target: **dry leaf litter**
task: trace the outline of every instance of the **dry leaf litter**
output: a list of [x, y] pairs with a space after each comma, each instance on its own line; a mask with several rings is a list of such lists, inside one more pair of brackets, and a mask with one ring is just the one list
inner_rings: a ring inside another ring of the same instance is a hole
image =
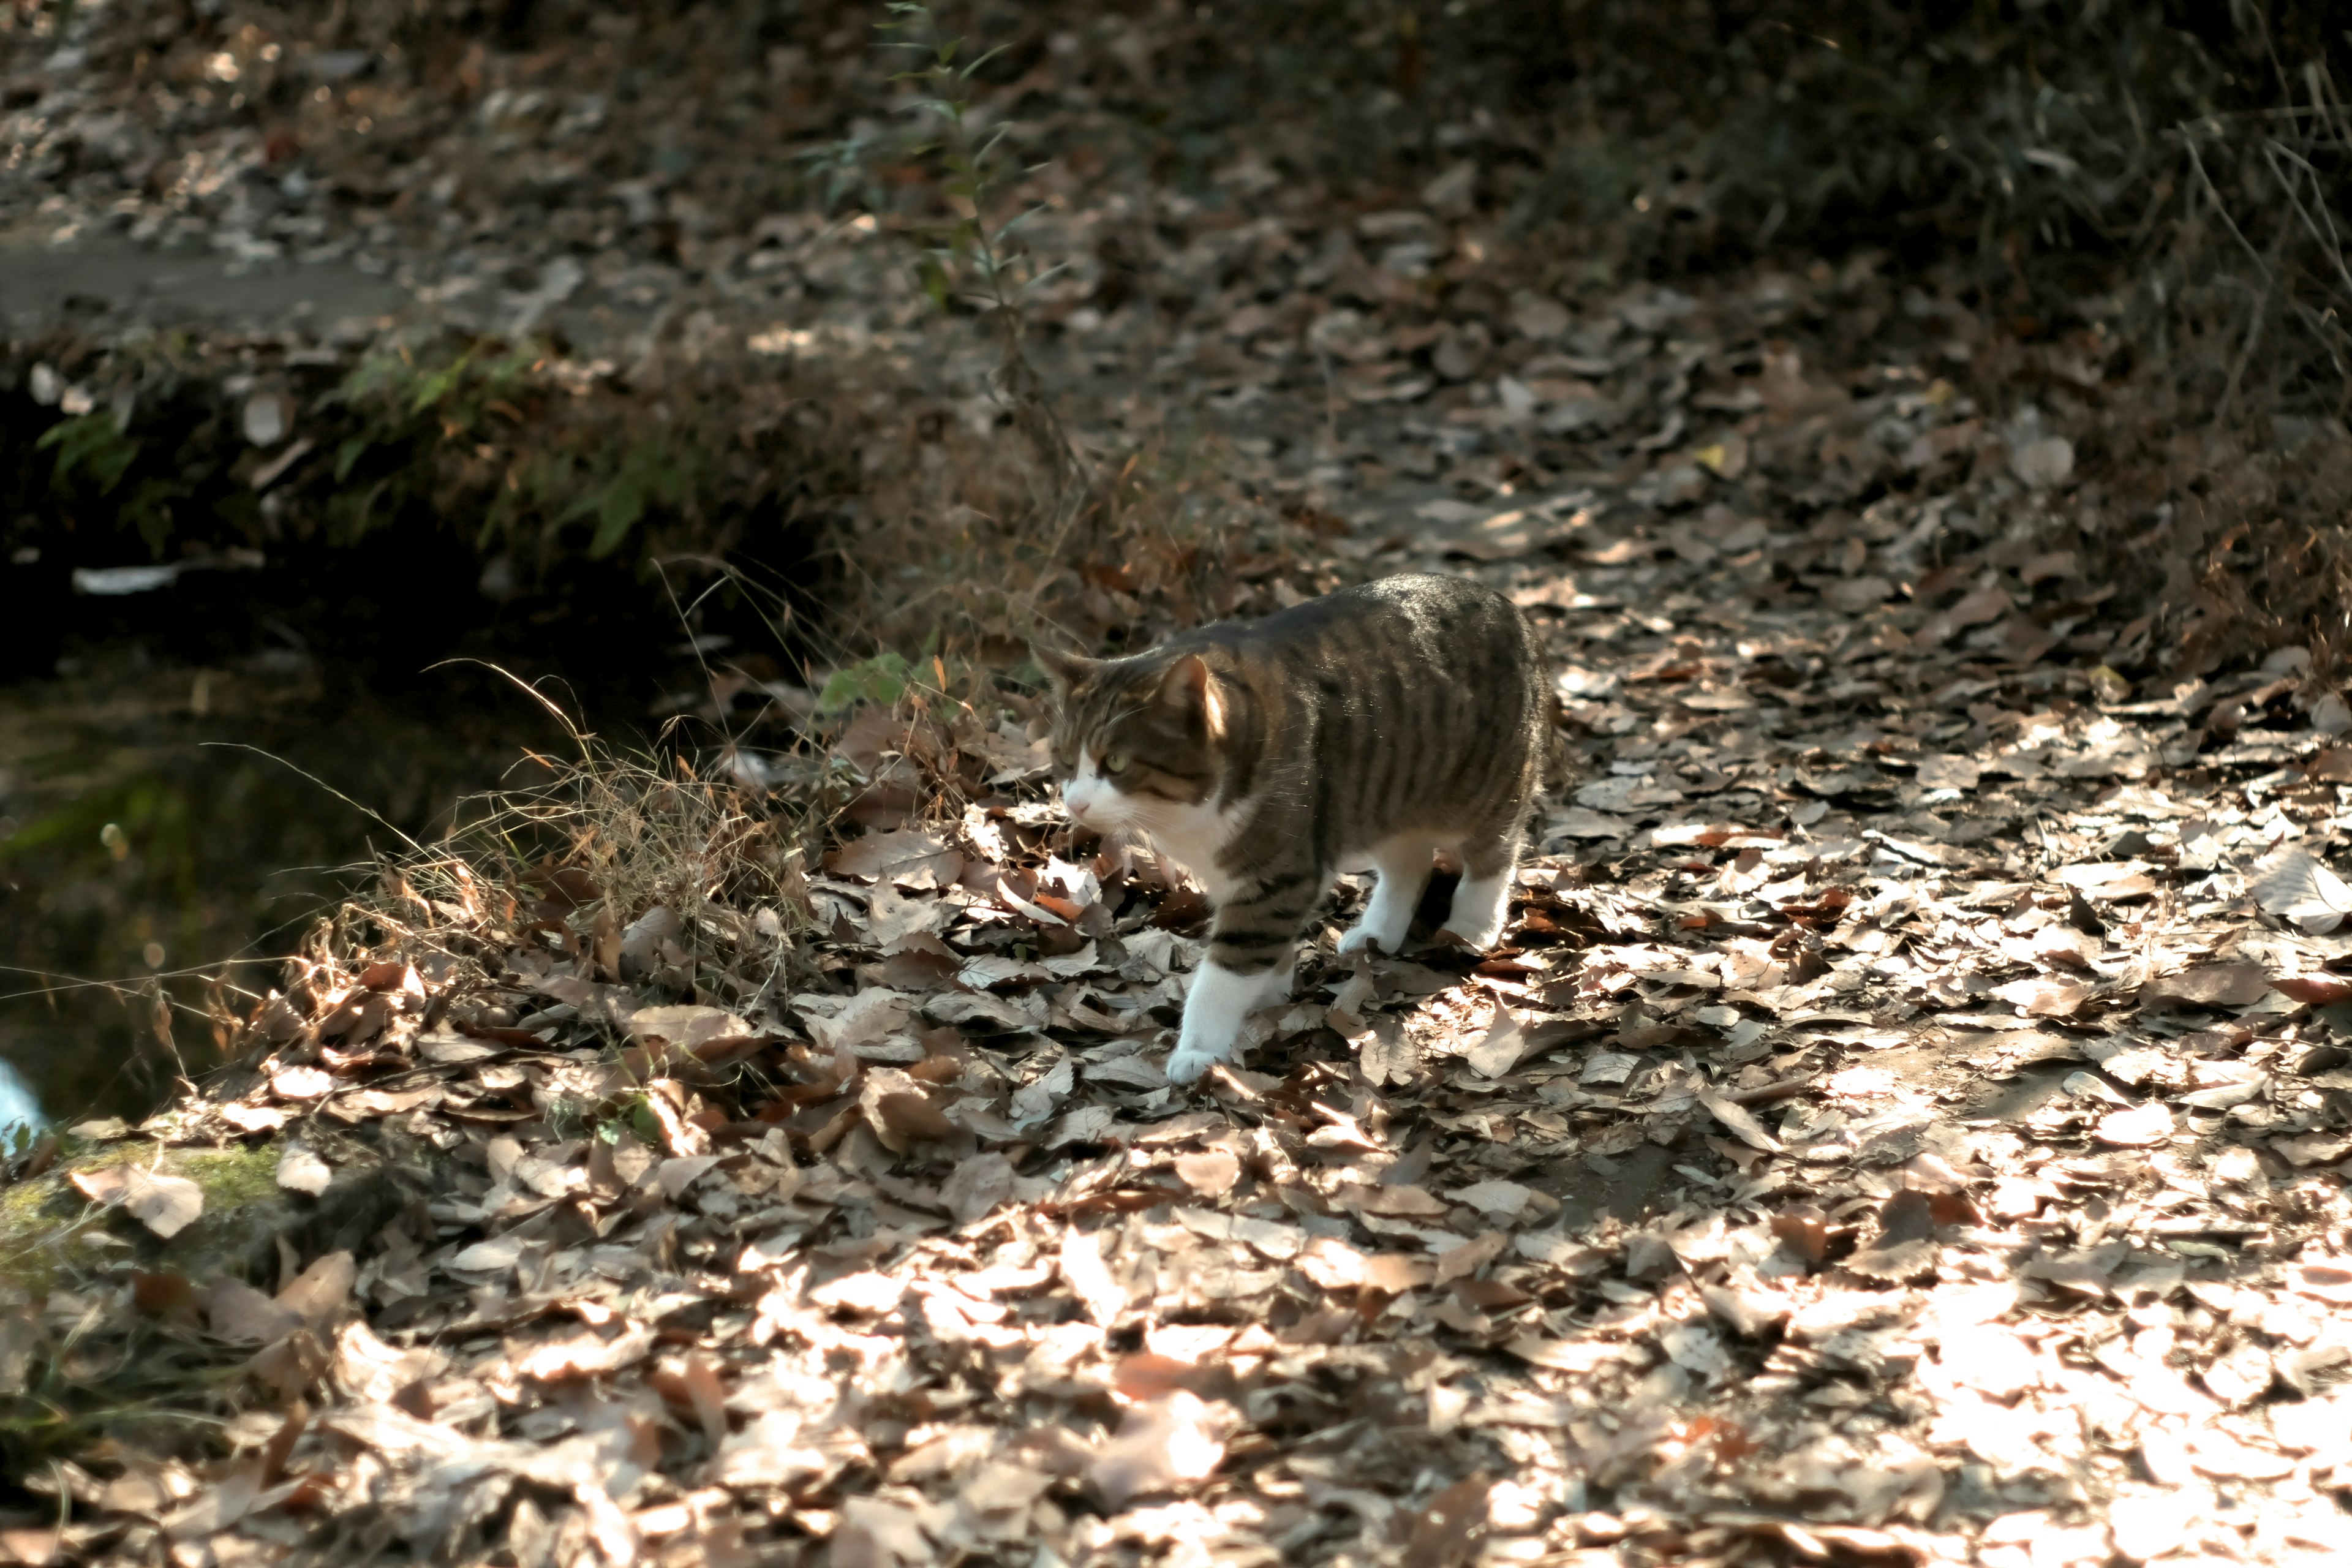
[[[117, 1449], [26, 1479], [57, 1511], [0, 1530], [0, 1557], [202, 1565], [395, 1556], [464, 1563], [2340, 1563], [2352, 1552], [2352, 1273], [2344, 1181], [2352, 1145], [2352, 892], [2341, 879], [2352, 712], [2292, 647], [2258, 670], [2127, 680], [2178, 628], [2112, 602], [2052, 536], [2133, 518], [2153, 477], [2076, 470], [2103, 426], [2101, 342], [1988, 347], [1969, 313], [1853, 266], [1752, 274], [1699, 292], [1552, 281], [1497, 230], [1474, 162], [1382, 206], [1349, 213], [1247, 160], [1218, 174], [1230, 205], [1040, 174], [1057, 206], [1033, 244], [1079, 262], [1033, 303], [1049, 362], [1074, 373], [1150, 350], [1155, 392], [1073, 403], [1108, 429], [1156, 399], [1206, 400], [1231, 448], [1213, 500], [1284, 542], [1202, 574], [1171, 555], [1092, 561], [1070, 600], [1084, 631], [1276, 606], [1362, 574], [1440, 563], [1510, 590], [1549, 636], [1580, 780], [1545, 804], [1502, 951], [1339, 963], [1331, 941], [1360, 886], [1345, 889], [1237, 1066], [1180, 1093], [1160, 1073], [1204, 907], [1149, 850], [1073, 843], [1047, 801], [1035, 699], [865, 710], [828, 744], [856, 796], [798, 905], [613, 908], [582, 873], [435, 908], [374, 952], [311, 952], [247, 1026], [258, 1069], [142, 1126], [141, 1159], [73, 1174], [94, 1219], [171, 1236], [202, 1208], [178, 1155], [274, 1139], [281, 1187], [316, 1200], [362, 1165], [418, 1172], [415, 1199], [343, 1248], [285, 1258], [278, 1289], [131, 1270], [17, 1304], [0, 1376], [108, 1313], [252, 1352], [224, 1407], [224, 1461]], [[697, 276], [755, 276], [793, 308], [763, 328], [800, 351], [863, 320], [940, 341], [850, 229], [785, 221]], [[496, 91], [479, 110], [521, 149], [598, 132], [582, 106]], [[672, 251], [701, 240], [682, 178], [639, 193]], [[958, 408], [983, 427], [1003, 420], [975, 350]]]

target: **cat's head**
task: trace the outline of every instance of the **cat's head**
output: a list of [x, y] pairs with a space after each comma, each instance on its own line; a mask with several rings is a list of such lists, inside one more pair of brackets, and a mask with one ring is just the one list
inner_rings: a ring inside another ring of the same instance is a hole
[[1056, 708], [1051, 741], [1054, 773], [1069, 816], [1080, 826], [1098, 832], [1149, 820], [1168, 807], [1197, 805], [1213, 793], [1223, 764], [1224, 700], [1216, 678], [1199, 653], [1150, 653], [1109, 661], [1082, 658], [1039, 647], [1033, 650], [1053, 686]]

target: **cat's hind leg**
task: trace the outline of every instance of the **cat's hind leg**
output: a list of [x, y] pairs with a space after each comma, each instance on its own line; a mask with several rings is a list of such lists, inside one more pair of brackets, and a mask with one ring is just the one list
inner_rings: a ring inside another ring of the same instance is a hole
[[1518, 835], [1515, 828], [1508, 834], [1462, 847], [1463, 876], [1454, 891], [1444, 929], [1475, 951], [1492, 948], [1501, 936], [1507, 921], [1509, 896], [1516, 867]]
[[1343, 954], [1375, 947], [1393, 955], [1402, 951], [1411, 921], [1433, 870], [1433, 844], [1423, 837], [1399, 837], [1372, 849], [1370, 858], [1378, 880], [1359, 921], [1340, 938], [1337, 950]]

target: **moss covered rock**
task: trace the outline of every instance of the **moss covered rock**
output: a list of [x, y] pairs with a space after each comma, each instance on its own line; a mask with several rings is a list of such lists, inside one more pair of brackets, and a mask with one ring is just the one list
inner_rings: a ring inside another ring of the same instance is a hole
[[[301, 1259], [339, 1248], [356, 1250], [414, 1194], [429, 1188], [438, 1155], [428, 1145], [379, 1129], [375, 1138], [306, 1136], [304, 1145], [324, 1157], [332, 1177], [316, 1197], [280, 1185], [278, 1172], [289, 1144], [278, 1140], [204, 1148], [173, 1148], [137, 1136], [83, 1145], [42, 1174], [0, 1191], [0, 1284], [35, 1292], [129, 1267], [149, 1271], [173, 1270], [198, 1282], [226, 1275], [257, 1280], [275, 1278], [282, 1243]], [[192, 1183], [203, 1204], [199, 1215], [164, 1237], [121, 1205], [93, 1202], [73, 1180], [128, 1166]]]

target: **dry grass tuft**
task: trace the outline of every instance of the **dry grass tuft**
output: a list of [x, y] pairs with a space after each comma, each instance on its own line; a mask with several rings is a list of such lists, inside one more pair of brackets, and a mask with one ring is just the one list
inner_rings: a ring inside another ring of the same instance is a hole
[[[246, 1024], [247, 1047], [270, 1047], [278, 1065], [306, 1060], [313, 1050], [349, 1054], [448, 1021], [468, 1033], [511, 1025], [517, 1008], [496, 998], [534, 989], [554, 996], [546, 980], [618, 984], [753, 1014], [806, 976], [802, 942], [812, 928], [805, 870], [838, 803], [820, 769], [790, 770], [764, 789], [699, 771], [682, 751], [630, 756], [574, 728], [575, 756], [567, 761], [529, 752], [507, 786], [461, 802], [454, 826], [438, 841], [383, 860], [373, 887], [318, 922], [289, 965], [286, 992], [269, 994]], [[403, 1019], [428, 986], [436, 1000], [404, 1028]]]

